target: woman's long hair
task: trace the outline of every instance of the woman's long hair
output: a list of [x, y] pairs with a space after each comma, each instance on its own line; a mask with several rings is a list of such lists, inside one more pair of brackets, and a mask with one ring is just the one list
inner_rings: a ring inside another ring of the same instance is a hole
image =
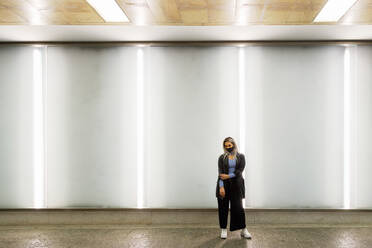
[[[235, 159], [238, 153], [238, 149], [236, 143], [232, 137], [227, 137], [223, 140], [222, 147], [223, 145], [224, 154], [223, 158], [226, 159], [224, 158], [228, 155], [233, 155], [233, 156]], [[231, 153], [226, 150], [225, 146], [225, 142], [230, 142], [232, 143], [234, 148], [232, 152]]]

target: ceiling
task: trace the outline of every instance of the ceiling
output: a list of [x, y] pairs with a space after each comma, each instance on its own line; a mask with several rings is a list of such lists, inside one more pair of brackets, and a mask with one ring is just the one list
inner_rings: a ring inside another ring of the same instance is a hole
[[328, 0], [115, 0], [129, 18], [130, 23], [106, 23], [95, 10], [84, 0], [0, 0], [0, 25], [127, 25], [180, 25], [184, 26], [245, 25], [321, 25], [328, 24], [332, 25], [351, 24], [372, 24], [372, 0], [358, 0], [338, 22], [326, 23], [312, 23], [315, 17]]

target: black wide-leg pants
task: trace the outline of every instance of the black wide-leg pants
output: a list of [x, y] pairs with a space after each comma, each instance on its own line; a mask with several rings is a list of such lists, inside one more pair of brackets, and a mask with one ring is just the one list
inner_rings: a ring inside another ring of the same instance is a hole
[[240, 229], [246, 228], [245, 218], [245, 214], [244, 209], [242, 203], [242, 199], [239, 195], [235, 184], [232, 180], [234, 179], [224, 180], [225, 197], [221, 199], [221, 197], [217, 197], [218, 201], [218, 206], [219, 220], [220, 228], [227, 228], [227, 221], [229, 209], [229, 201], [230, 203], [230, 231], [234, 231]]

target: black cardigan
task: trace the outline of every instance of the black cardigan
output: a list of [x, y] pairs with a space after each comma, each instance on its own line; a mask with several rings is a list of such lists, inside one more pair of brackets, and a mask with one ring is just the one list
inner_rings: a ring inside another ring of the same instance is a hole
[[[241, 198], [245, 198], [245, 188], [244, 179], [242, 176], [245, 166], [245, 158], [244, 154], [240, 153], [237, 153], [236, 158], [237, 159], [234, 174], [236, 175], [233, 178], [224, 180], [224, 181], [229, 180], [231, 180], [231, 190]], [[218, 159], [218, 176], [216, 184], [216, 197], [221, 197], [219, 193], [219, 174], [228, 174], [228, 155], [226, 155], [224, 159], [222, 154], [221, 154]]]

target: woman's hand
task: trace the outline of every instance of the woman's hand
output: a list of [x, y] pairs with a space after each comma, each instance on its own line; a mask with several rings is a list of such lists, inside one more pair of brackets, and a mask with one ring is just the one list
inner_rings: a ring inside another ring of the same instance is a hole
[[224, 180], [229, 178], [229, 175], [227, 174], [219, 174], [221, 179]]
[[224, 187], [220, 187], [220, 195], [223, 197], [225, 197], [225, 191]]

